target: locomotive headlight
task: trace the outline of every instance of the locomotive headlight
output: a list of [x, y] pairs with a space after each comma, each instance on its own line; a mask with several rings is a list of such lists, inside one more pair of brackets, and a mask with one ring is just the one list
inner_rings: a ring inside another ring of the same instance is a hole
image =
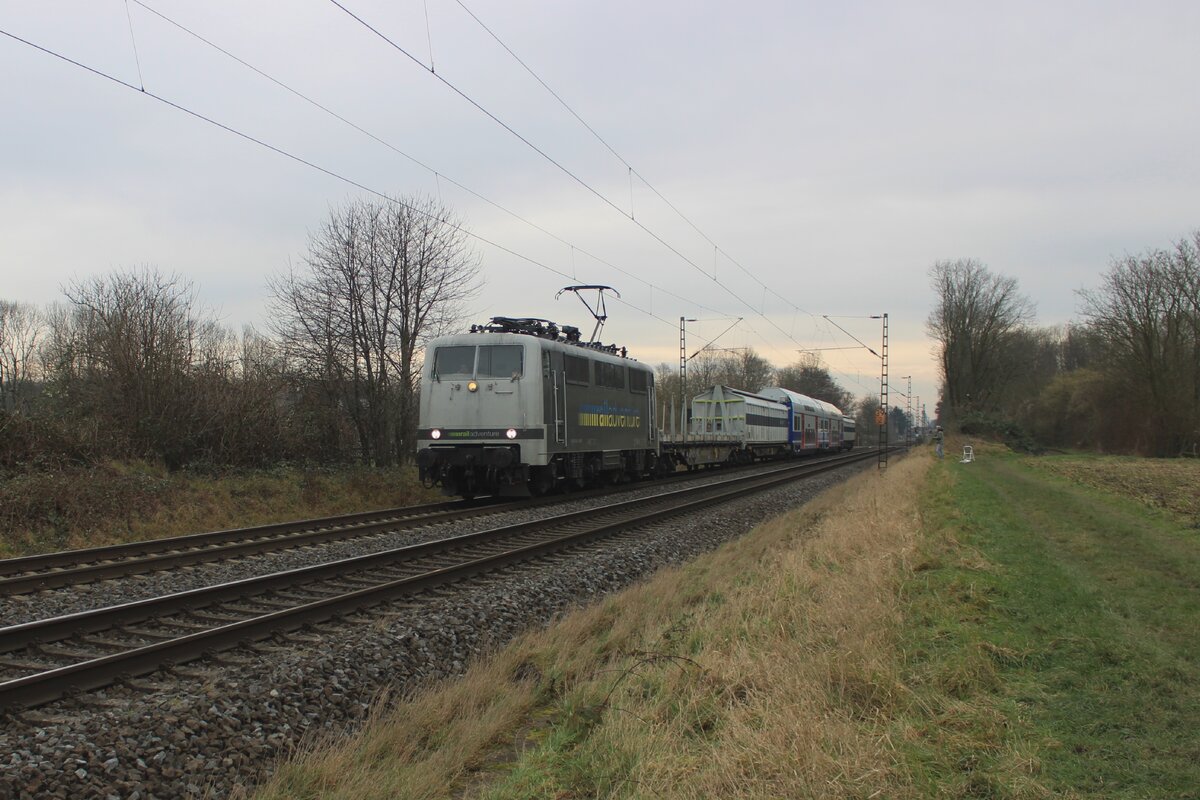
[[430, 433], [430, 438], [435, 440], [439, 440], [442, 435], [442, 431], [439, 429], [432, 429]]
[[508, 439], [515, 439], [517, 436], [517, 430], [513, 428], [507, 429], [505, 434]]
[[477, 382], [472, 380], [468, 382], [467, 387], [469, 392], [476, 392], [478, 388]]

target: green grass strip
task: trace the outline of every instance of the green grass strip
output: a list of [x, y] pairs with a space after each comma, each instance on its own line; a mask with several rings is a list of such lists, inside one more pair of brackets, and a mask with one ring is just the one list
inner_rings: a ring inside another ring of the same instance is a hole
[[1200, 542], [1195, 531], [1108, 493], [1044, 475], [1014, 456], [990, 455], [966, 466], [947, 462], [934, 471], [924, 505], [927, 524], [938, 530], [905, 590], [911, 606], [903, 638], [908, 683], [916, 693], [907, 753], [919, 783], [931, 793], [968, 797], [1040, 796], [1048, 793], [1084, 797], [1200, 797]]

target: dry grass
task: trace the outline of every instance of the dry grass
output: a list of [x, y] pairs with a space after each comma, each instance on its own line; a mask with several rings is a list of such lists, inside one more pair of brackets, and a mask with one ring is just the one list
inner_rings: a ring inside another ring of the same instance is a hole
[[1019, 458], [1000, 446], [974, 443], [979, 463], [958, 465], [964, 438], [947, 442], [947, 461], [934, 465], [932, 448], [920, 448], [880, 477], [874, 470], [711, 554], [525, 637], [473, 668], [465, 678], [385, 710], [359, 735], [337, 741], [281, 768], [260, 794], [266, 798], [643, 798], [915, 797], [998, 798], [1187, 796], [1195, 785], [1194, 708], [1194, 598], [1179, 586], [1194, 585], [1194, 538], [1118, 499], [1027, 473], [1054, 461]]
[[893, 462], [883, 477], [872, 470], [683, 569], [668, 571], [601, 604], [573, 613], [548, 630], [527, 635], [454, 683], [397, 705], [374, 721], [363, 733], [281, 768], [261, 797], [431, 798], [436, 797], [575, 797], [766, 798], [820, 796], [913, 797], [911, 778], [897, 753], [895, 713], [913, 702], [901, 681], [902, 660], [895, 643], [902, 612], [898, 596], [920, 532], [916, 495], [932, 459], [931, 451]]
[[0, 485], [0, 558], [58, 550], [140, 540], [433, 501], [441, 497], [421, 487], [413, 469], [375, 470], [360, 468], [321, 471], [289, 468], [210, 475], [183, 472], [169, 474], [165, 469], [142, 463], [110, 463], [68, 471], [31, 472], [8, 476]]

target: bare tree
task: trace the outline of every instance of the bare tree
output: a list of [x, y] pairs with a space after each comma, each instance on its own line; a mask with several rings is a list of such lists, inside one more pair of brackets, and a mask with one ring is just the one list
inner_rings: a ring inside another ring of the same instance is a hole
[[846, 414], [855, 417], [856, 433], [856, 442], [860, 445], [874, 445], [879, 443], [879, 427], [875, 421], [876, 412], [881, 406], [880, 396], [869, 392], [850, 408], [844, 409]]
[[25, 410], [31, 388], [37, 376], [37, 350], [44, 331], [43, 315], [34, 307], [23, 303], [0, 300], [0, 409], [11, 412]]
[[725, 352], [721, 360], [727, 384], [751, 392], [755, 392], [774, 383], [776, 370], [766, 359], [760, 356], [751, 348], [738, 348]]
[[836, 382], [819, 357], [811, 354], [796, 363], [778, 371], [777, 380], [779, 386], [835, 405], [848, 415], [853, 414], [853, 395]]
[[1162, 456], [1175, 453], [1200, 441], [1200, 231], [1191, 240], [1183, 239], [1171, 250], [1154, 251], [1140, 256], [1128, 256], [1113, 262], [1099, 290], [1081, 292], [1082, 311], [1094, 333], [1101, 339], [1106, 354], [1105, 371], [1118, 380], [1127, 396], [1138, 401], [1141, 412], [1124, 423], [1143, 432], [1138, 449]]
[[1029, 416], [1035, 399], [1062, 371], [1063, 335], [1059, 329], [1027, 326], [1012, 332], [998, 356], [1001, 373], [1009, 377], [997, 388], [994, 395], [995, 404], [1006, 417], [1020, 420]]
[[1086, 367], [1060, 373], [1034, 399], [1032, 411], [1023, 422], [1038, 442], [1060, 447], [1083, 448], [1114, 451], [1133, 448], [1136, 438], [1126, 421], [1136, 418], [1136, 410], [1130, 407], [1128, 395], [1116, 389], [1115, 384], [1099, 371]]
[[688, 393], [693, 396], [714, 385], [724, 385], [743, 390], [753, 392], [773, 383], [775, 371], [774, 367], [751, 348], [716, 349], [702, 349], [692, 356], [688, 363], [687, 370]]
[[194, 392], [203, 399], [201, 404], [209, 413], [198, 439], [207, 457], [217, 464], [258, 465], [277, 462], [283, 458], [310, 457], [321, 450], [309, 446], [288, 424], [287, 386], [281, 347], [248, 325], [239, 336], [229, 329], [222, 329], [206, 357], [193, 368]]
[[327, 398], [345, 411], [356, 432], [360, 458], [366, 463], [386, 464], [409, 457], [416, 416], [414, 397], [423, 344], [461, 317], [463, 303], [477, 291], [478, 264], [469, 247], [465, 233], [445, 208], [425, 197], [388, 202], [356, 201], [333, 211], [321, 229], [311, 236], [303, 270], [293, 270], [272, 280], [275, 329], [293, 362], [323, 386]]
[[145, 267], [73, 282], [64, 290], [73, 307], [68, 315], [58, 315], [50, 356], [62, 394], [75, 413], [113, 425], [115, 434], [123, 435], [135, 455], [159, 455], [170, 468], [177, 468], [194, 456], [205, 427], [215, 419], [196, 392], [193, 378], [197, 369], [212, 367], [205, 362], [218, 356], [221, 334], [214, 320], [201, 316], [193, 286], [175, 275], [166, 275], [153, 268]]
[[969, 260], [937, 261], [930, 273], [938, 302], [927, 321], [927, 332], [938, 344], [943, 395], [942, 414], [951, 419], [968, 410], [990, 411], [996, 408], [1004, 384], [1020, 366], [1019, 360], [1010, 357], [1014, 337], [1033, 317], [1033, 304], [1018, 292], [1016, 280], [993, 274], [980, 262]]
[[1072, 323], [1065, 326], [1059, 344], [1059, 364], [1061, 371], [1066, 372], [1097, 367], [1102, 357], [1102, 342], [1093, 330], [1085, 324]]

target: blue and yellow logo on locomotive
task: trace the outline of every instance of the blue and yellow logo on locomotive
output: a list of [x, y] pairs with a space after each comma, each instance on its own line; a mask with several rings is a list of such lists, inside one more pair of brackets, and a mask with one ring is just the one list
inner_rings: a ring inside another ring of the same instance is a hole
[[635, 408], [610, 406], [605, 402], [600, 404], [588, 404], [580, 406], [578, 417], [578, 425], [582, 427], [637, 429], [641, 427], [641, 411]]

